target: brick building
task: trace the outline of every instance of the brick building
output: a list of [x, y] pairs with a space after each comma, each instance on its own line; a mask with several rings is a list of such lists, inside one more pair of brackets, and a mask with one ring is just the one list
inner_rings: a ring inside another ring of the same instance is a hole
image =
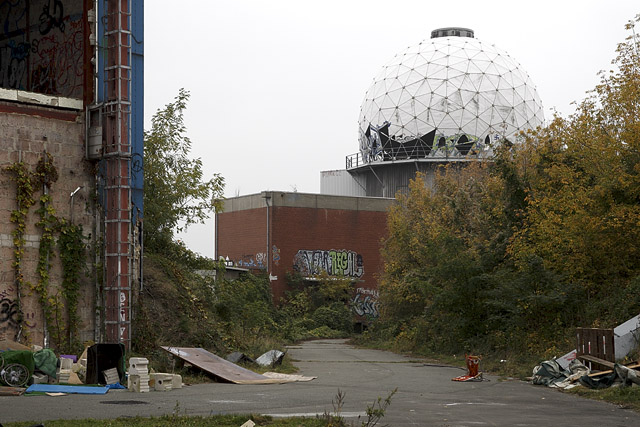
[[298, 272], [308, 281], [315, 280], [322, 272], [331, 277], [348, 277], [354, 282], [353, 300], [356, 314], [364, 316], [377, 316], [377, 276], [381, 271], [380, 243], [387, 233], [387, 211], [395, 199], [368, 197], [354, 197], [290, 192], [268, 191], [262, 193], [226, 199], [223, 212], [216, 215], [216, 257], [228, 258], [235, 266], [266, 272], [269, 276], [275, 302], [283, 297], [287, 288], [286, 273]]

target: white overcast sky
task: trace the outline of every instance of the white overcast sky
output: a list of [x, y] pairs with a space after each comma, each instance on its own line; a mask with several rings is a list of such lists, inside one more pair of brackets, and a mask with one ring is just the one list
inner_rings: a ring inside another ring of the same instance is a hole
[[[145, 129], [149, 129], [151, 116], [175, 97], [182, 86], [192, 94], [184, 119], [193, 145], [192, 156], [202, 158], [206, 178], [217, 172], [226, 178], [226, 197], [276, 190], [316, 193], [320, 191], [320, 171], [345, 168], [345, 156], [358, 151], [357, 126], [360, 104], [375, 75], [396, 53], [429, 37], [432, 29], [450, 26], [473, 28], [476, 38], [505, 50], [520, 63], [536, 85], [548, 120], [554, 109], [565, 116], [573, 112], [572, 102], [581, 100], [599, 82], [598, 71], [610, 69], [616, 46], [628, 35], [623, 26], [640, 11], [638, 0], [439, 1], [417, 0], [239, 0], [183, 1], [153, 0], [145, 3]], [[181, 237], [192, 250], [213, 257], [213, 220], [192, 227]]]

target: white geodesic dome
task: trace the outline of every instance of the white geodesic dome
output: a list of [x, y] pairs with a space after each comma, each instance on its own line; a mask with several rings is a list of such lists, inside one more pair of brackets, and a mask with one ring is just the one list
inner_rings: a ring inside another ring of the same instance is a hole
[[[433, 31], [432, 38], [402, 51], [384, 66], [366, 93], [360, 112], [359, 125], [360, 154], [364, 162], [417, 158], [450, 158], [491, 156], [493, 144], [504, 137], [514, 142], [520, 130], [533, 129], [544, 123], [543, 108], [534, 84], [518, 62], [503, 50], [474, 38], [472, 30], [450, 28]], [[460, 34], [468, 36], [450, 36], [450, 34]]]

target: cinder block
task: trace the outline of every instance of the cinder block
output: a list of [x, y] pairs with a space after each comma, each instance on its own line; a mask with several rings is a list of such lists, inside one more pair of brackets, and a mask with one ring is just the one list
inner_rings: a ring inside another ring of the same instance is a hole
[[47, 384], [49, 380], [49, 378], [46, 374], [34, 373], [32, 377], [33, 384]]
[[151, 373], [150, 376], [153, 387], [155, 391], [168, 391], [172, 390], [172, 385], [173, 375], [165, 373]]
[[139, 392], [141, 393], [150, 391], [149, 384], [149, 376], [132, 375], [128, 375], [128, 390], [135, 392]]
[[175, 374], [173, 374], [172, 379], [172, 389], [181, 389], [182, 387], [182, 379], [181, 375]]
[[64, 358], [61, 357], [60, 360], [60, 369], [63, 370], [71, 370], [73, 365], [73, 361], [72, 359]]

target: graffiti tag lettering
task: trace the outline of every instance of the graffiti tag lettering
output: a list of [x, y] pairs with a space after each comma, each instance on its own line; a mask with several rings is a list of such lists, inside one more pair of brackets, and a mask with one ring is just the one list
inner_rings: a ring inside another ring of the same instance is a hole
[[62, 33], [65, 29], [65, 25], [63, 21], [64, 11], [62, 2], [59, 0], [53, 0], [53, 10], [51, 7], [51, 0], [48, 0], [43, 6], [43, 10], [39, 17], [39, 30], [41, 35], [46, 35], [54, 27], [58, 27]]
[[254, 255], [242, 255], [239, 259], [234, 262], [235, 265], [239, 267], [252, 268], [266, 268], [267, 253], [257, 253]]
[[327, 251], [323, 250], [299, 250], [295, 256], [293, 262], [293, 270], [305, 276], [314, 276], [325, 272], [330, 276], [340, 276], [358, 278], [362, 277], [364, 273], [363, 259], [361, 255], [353, 251], [332, 249]]
[[0, 332], [8, 331], [8, 329], [17, 327], [19, 323], [19, 314], [18, 303], [15, 301], [7, 299], [9, 298], [4, 298], [0, 300]]
[[379, 294], [377, 290], [362, 288], [358, 288], [352, 301], [352, 305], [354, 313], [359, 316], [376, 318], [379, 316], [378, 305], [378, 298]]

